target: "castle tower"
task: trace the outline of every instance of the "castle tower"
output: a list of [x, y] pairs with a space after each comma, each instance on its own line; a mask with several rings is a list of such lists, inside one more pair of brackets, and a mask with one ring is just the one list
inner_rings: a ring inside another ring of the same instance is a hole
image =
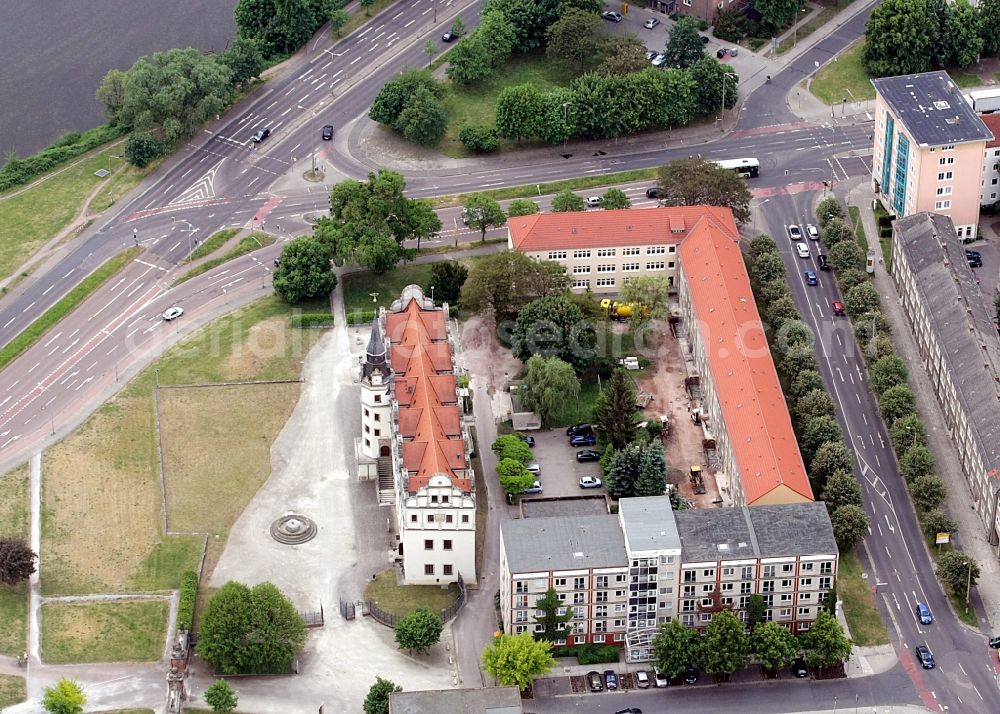
[[387, 349], [382, 334], [380, 315], [373, 321], [372, 330], [362, 367], [361, 392], [362, 422], [361, 453], [372, 459], [390, 455], [391, 391], [392, 374], [388, 359]]

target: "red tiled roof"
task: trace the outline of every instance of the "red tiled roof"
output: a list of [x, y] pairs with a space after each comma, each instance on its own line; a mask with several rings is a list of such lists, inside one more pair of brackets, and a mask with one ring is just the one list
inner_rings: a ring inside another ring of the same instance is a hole
[[680, 262], [707, 355], [711, 378], [720, 406], [748, 506], [760, 501], [768, 503], [812, 501], [813, 495], [793, 430], [787, 407], [758, 313], [738, 243], [706, 221], [696, 225], [679, 247]]
[[993, 113], [989, 114], [979, 114], [979, 116], [993, 135], [993, 139], [987, 142], [986, 148], [993, 148], [1000, 147], [1000, 113]]
[[438, 310], [422, 310], [417, 300], [411, 300], [401, 312], [387, 314], [386, 319], [386, 337], [390, 342], [395, 394], [399, 408], [399, 430], [404, 439], [402, 454], [403, 466], [409, 474], [407, 490], [411, 493], [426, 485], [433, 475], [442, 473], [451, 478], [453, 485], [467, 494], [471, 489], [471, 480], [464, 476], [469, 466], [462, 436], [454, 373], [442, 374], [452, 370], [452, 357], [443, 312]]
[[507, 224], [513, 248], [525, 252], [564, 249], [614, 247], [679, 243], [699, 221], [707, 218], [724, 234], [734, 239], [739, 235], [730, 208], [711, 206], [681, 206], [640, 209], [607, 210], [578, 212], [541, 213], [507, 219]]

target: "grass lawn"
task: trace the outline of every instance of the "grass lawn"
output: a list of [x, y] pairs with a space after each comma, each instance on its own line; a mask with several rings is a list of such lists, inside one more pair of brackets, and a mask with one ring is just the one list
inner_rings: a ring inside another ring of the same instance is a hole
[[[411, 284], [416, 284], [424, 288], [430, 279], [433, 264], [401, 264], [394, 269], [379, 276], [367, 271], [347, 274], [343, 278], [343, 285], [345, 310], [348, 314], [356, 310], [369, 310], [381, 307], [389, 307], [391, 303], [399, 297], [402, 289]], [[378, 293], [377, 301], [373, 302], [371, 293]]]
[[886, 627], [877, 608], [871, 588], [874, 583], [871, 578], [866, 579], [862, 578], [862, 566], [856, 554], [852, 552], [841, 553], [839, 565], [839, 574], [836, 586], [838, 595], [842, 600], [845, 615], [852, 639], [857, 646], [871, 646], [889, 643]]
[[0, 711], [4, 708], [27, 700], [26, 682], [24, 678], [19, 676], [0, 675]]
[[239, 232], [240, 228], [228, 228], [216, 232], [205, 241], [198, 246], [184, 262], [192, 262], [208, 255], [216, 251]]
[[948, 74], [958, 87], [964, 89], [977, 87], [983, 85], [983, 81], [978, 75], [968, 73], [956, 68], [957, 69], [948, 69]]
[[590, 421], [599, 395], [598, 385], [596, 379], [592, 381], [584, 381], [581, 385], [579, 398], [573, 402], [566, 402], [562, 412], [552, 425], [557, 428]]
[[875, 91], [862, 64], [863, 42], [858, 42], [821, 69], [810, 82], [809, 89], [815, 96], [828, 105], [840, 104], [846, 96], [849, 102], [874, 99]]
[[[318, 330], [297, 330], [290, 328], [290, 308], [273, 295], [214, 322], [187, 338], [140, 374], [131, 384], [94, 414], [72, 435], [46, 452], [44, 463], [42, 542], [43, 558], [42, 584], [45, 594], [70, 594], [178, 587], [182, 571], [197, 568], [202, 539], [195, 536], [163, 536], [161, 529], [162, 496], [158, 476], [152, 393], [158, 369], [160, 385], [296, 378], [309, 348], [325, 333]], [[298, 395], [297, 386], [293, 389], [266, 392], [266, 404], [247, 403], [224, 419], [246, 424], [247, 414], [288, 414]], [[242, 433], [231, 432], [224, 452], [262, 454], [277, 432], [267, 435], [258, 427]], [[206, 409], [218, 409], [216, 390], [205, 390]], [[210, 531], [227, 533], [231, 523], [220, 521]], [[276, 429], [282, 426], [277, 420], [258, 416]], [[166, 403], [170, 402], [171, 389], [162, 391]], [[79, 528], [81, 522], [92, 524], [87, 528]]]
[[435, 613], [439, 613], [456, 601], [459, 593], [458, 587], [455, 583], [445, 588], [428, 585], [411, 585], [397, 586], [394, 568], [390, 568], [377, 575], [376, 579], [367, 584], [363, 598], [376, 602], [380, 609], [399, 616], [404, 616], [418, 607], [424, 607]]
[[51, 603], [44, 605], [41, 618], [41, 659], [48, 664], [135, 661], [156, 661], [163, 653], [168, 605], [167, 601], [127, 601], [121, 602], [77, 603]]
[[839, 1], [832, 5], [825, 5], [820, 12], [815, 15], [807, 22], [799, 26], [796, 34], [791, 38], [786, 39], [779, 43], [777, 53], [781, 54], [791, 49], [795, 46], [794, 42], [803, 40], [810, 35], [823, 26], [834, 16], [839, 12], [850, 5], [853, 0], [848, 0], [842, 3]]
[[[84, 158], [68, 169], [64, 165], [54, 169], [42, 183], [17, 195], [12, 195], [25, 187], [14, 188], [0, 197], [0, 226], [16, 226], [17, 230], [8, 230], [4, 240], [0, 242], [0, 279], [12, 274], [35, 252], [71, 221], [85, 198], [102, 180], [93, 174], [100, 169], [108, 169], [110, 156], [121, 152], [123, 144], [115, 143]], [[116, 178], [116, 194], [121, 195], [118, 189], [120, 181]], [[112, 159], [112, 169], [117, 160]], [[95, 204], [95, 210], [102, 207]]]
[[860, 218], [860, 208], [853, 206], [848, 206], [849, 215], [851, 223], [854, 227], [856, 238], [863, 250], [867, 253], [868, 249], [868, 242], [864, 226]]
[[[14, 657], [19, 656], [24, 652], [27, 639], [28, 585], [27, 582], [15, 585], [0, 585], [0, 654]], [[28, 466], [24, 465], [0, 477], [0, 537], [9, 537], [27, 539], [29, 535], [28, 530], [29, 509], [28, 498]]]
[[[575, 75], [546, 59], [543, 53], [514, 56], [490, 78], [474, 86], [449, 85], [443, 102], [449, 117], [448, 131], [438, 148], [447, 156], [464, 156], [468, 155], [458, 138], [459, 133], [463, 127], [481, 125], [491, 126], [495, 123], [496, 103], [501, 90], [506, 87], [529, 83], [533, 84], [543, 92], [568, 85]], [[514, 145], [503, 141], [504, 146]]]
[[190, 270], [174, 281], [173, 286], [177, 285], [213, 269], [224, 263], [274, 243], [276, 239], [273, 235], [257, 231], [242, 239], [236, 246], [221, 256], [207, 261]]

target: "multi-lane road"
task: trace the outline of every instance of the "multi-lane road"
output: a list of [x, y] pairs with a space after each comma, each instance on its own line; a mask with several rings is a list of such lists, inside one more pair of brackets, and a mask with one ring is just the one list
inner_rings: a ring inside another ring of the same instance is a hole
[[[420, 66], [425, 60], [422, 47], [459, 13], [467, 26], [474, 25], [480, 3], [472, 3], [458, 13], [451, 5], [425, 0], [403, 0], [350, 37], [334, 45], [321, 37], [262, 88], [198, 136], [139, 194], [96, 230], [0, 302], [0, 346], [4, 345], [96, 266], [128, 246], [140, 243], [144, 253], [0, 375], [0, 471], [76, 424], [115, 387], [168, 344], [219, 313], [269, 290], [269, 267], [282, 242], [173, 287], [182, 260], [199, 241], [224, 226], [262, 227], [283, 240], [307, 227], [306, 215], [327, 208], [327, 188], [294, 180], [316, 159], [342, 175], [360, 177], [376, 167], [350, 153], [361, 131], [357, 117], [363, 115], [381, 84], [404, 66]], [[1000, 700], [985, 639], [957, 625], [938, 586], [863, 371], [857, 345], [845, 319], [832, 317], [829, 302], [837, 293], [828, 273], [820, 273], [820, 285], [806, 286], [800, 274], [809, 261], [795, 257], [783, 230], [786, 224], [811, 222], [811, 209], [823, 181], [842, 181], [867, 175], [869, 125], [800, 122], [784, 103], [799, 81], [862, 34], [866, 12], [861, 12], [757, 87], [743, 105], [737, 129], [719, 140], [695, 147], [607, 145], [602, 152], [582, 151], [568, 159], [545, 150], [518, 162], [488, 161], [407, 173], [409, 195], [429, 196], [657, 165], [695, 152], [709, 158], [760, 157], [763, 175], [753, 183], [761, 204], [753, 219], [778, 239], [789, 268], [789, 279], [804, 319], [814, 328], [823, 376], [841, 408], [839, 418], [856, 456], [874, 529], [865, 544], [873, 584], [900, 654], [901, 666], [882, 676], [885, 687], [863, 686], [861, 702], [920, 701], [931, 708], [1000, 712]], [[938, 670], [918, 670], [911, 647], [926, 641], [938, 656]], [[938, 618], [932, 626], [918, 626], [911, 612], [915, 601], [928, 602]], [[447, 228], [438, 241], [451, 242], [463, 229], [454, 210], [441, 215]], [[809, 690], [816, 701], [826, 702], [846, 685], [820, 685]], [[173, 303], [187, 310], [182, 319], [167, 324], [159, 317]], [[338, 129], [333, 142], [320, 141], [320, 128], [329, 123]], [[255, 131], [268, 126], [273, 136], [257, 146], [250, 139]], [[630, 186], [635, 205], [642, 205], [642, 186]]]

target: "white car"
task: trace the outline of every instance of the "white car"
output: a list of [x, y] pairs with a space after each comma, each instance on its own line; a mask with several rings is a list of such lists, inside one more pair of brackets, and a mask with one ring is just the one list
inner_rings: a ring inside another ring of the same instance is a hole
[[810, 240], [818, 241], [820, 238], [820, 233], [817, 227], [811, 224], [806, 224], [806, 234]]
[[796, 245], [796, 250], [798, 257], [803, 258], [809, 258], [811, 253], [807, 244], [803, 242], [797, 242]]
[[669, 685], [669, 680], [658, 668], [654, 667], [655, 686], [659, 688], [666, 687]]
[[585, 476], [580, 478], [579, 483], [580, 488], [585, 489], [596, 488], [600, 488], [602, 484], [601, 479], [593, 476]]
[[650, 62], [655, 67], [661, 67], [666, 64], [668, 58], [666, 54], [660, 54]]
[[643, 26], [647, 29], [653, 29], [660, 24], [660, 20], [656, 18], [650, 18], [645, 21]]
[[184, 312], [183, 308], [176, 306], [172, 306], [165, 311], [162, 316], [163, 320], [167, 321], [171, 321], [181, 316]]
[[601, 197], [597, 196], [591, 196], [586, 198], [585, 203], [586, 207], [591, 208], [599, 208], [601, 205]]
[[801, 230], [799, 226], [794, 224], [787, 227], [788, 234], [791, 240], [796, 241], [802, 240], [802, 234]]

